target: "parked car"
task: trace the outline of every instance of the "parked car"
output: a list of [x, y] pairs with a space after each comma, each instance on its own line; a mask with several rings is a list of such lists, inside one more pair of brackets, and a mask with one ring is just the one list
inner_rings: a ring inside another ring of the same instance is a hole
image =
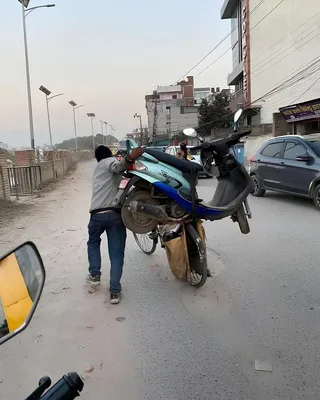
[[[192, 147], [194, 146], [187, 146], [188, 152], [188, 158], [191, 162], [195, 162], [198, 164], [202, 165], [200, 157], [200, 150], [192, 150]], [[178, 150], [180, 150], [180, 146], [169, 146], [166, 150], [165, 152], [172, 155], [176, 156]], [[204, 176], [202, 177], [210, 178], [210, 176], [206, 174], [204, 170], [203, 170], [199, 172], [199, 176]]]
[[313, 199], [316, 208], [320, 211], [320, 134], [313, 134], [304, 136], [290, 135], [273, 138], [264, 143], [253, 157], [249, 158], [249, 172], [253, 180], [254, 186], [253, 196], [259, 197], [264, 195], [266, 190], [272, 190]]

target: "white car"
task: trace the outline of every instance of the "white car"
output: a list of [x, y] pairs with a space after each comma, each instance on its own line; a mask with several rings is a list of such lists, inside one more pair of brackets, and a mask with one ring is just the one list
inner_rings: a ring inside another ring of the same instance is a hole
[[[202, 165], [200, 157], [200, 150], [191, 150], [193, 146], [187, 146], [188, 152], [188, 159], [192, 162]], [[180, 151], [180, 146], [169, 146], [166, 150], [165, 152], [172, 155], [176, 156], [176, 155], [179, 149]], [[204, 170], [203, 170], [199, 172], [199, 176], [204, 176], [202, 177], [210, 178], [210, 176], [206, 174]]]

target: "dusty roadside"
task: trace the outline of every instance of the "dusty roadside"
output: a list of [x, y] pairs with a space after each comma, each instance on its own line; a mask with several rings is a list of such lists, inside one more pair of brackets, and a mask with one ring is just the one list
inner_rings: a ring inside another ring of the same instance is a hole
[[[130, 330], [126, 324], [118, 323], [129, 316], [125, 305], [121, 304], [114, 309], [110, 306], [105, 281], [101, 290], [89, 295], [84, 279], [87, 269], [87, 259], [86, 250], [88, 211], [91, 193], [91, 174], [95, 164], [91, 162], [82, 162], [75, 171], [57, 184], [54, 190], [45, 190], [40, 197], [35, 197], [19, 205], [8, 206], [0, 227], [0, 255], [27, 239], [35, 242], [43, 258], [47, 274], [46, 285], [33, 321], [27, 330], [0, 348], [0, 389], [4, 398], [26, 398], [35, 387], [42, 375], [49, 375], [53, 381], [60, 379], [63, 374], [72, 371], [82, 374], [86, 382], [84, 395], [85, 399], [102, 398], [135, 399], [133, 353], [128, 336]], [[118, 377], [125, 376], [126, 386]]]

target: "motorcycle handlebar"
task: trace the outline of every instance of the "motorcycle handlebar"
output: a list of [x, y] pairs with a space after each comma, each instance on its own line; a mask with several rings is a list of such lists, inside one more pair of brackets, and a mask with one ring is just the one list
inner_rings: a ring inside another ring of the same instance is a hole
[[219, 145], [224, 144], [230, 147], [239, 141], [240, 138], [248, 135], [252, 132], [249, 129], [248, 131], [232, 133], [228, 137], [220, 139], [216, 139], [212, 141], [208, 142], [201, 143], [200, 145], [194, 147], [193, 146], [191, 150], [198, 150], [207, 149], [216, 145], [221, 144]]
[[78, 374], [74, 372], [65, 375], [51, 388], [39, 399], [42, 400], [73, 400], [77, 397], [80, 396], [80, 392], [83, 390], [84, 384], [82, 380]]

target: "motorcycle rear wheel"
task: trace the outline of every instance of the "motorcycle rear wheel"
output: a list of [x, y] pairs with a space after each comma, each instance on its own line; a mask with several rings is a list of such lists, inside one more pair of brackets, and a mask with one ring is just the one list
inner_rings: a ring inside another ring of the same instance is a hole
[[207, 261], [207, 257], [205, 245], [202, 241], [197, 231], [192, 224], [188, 224], [185, 226], [186, 232], [186, 237], [188, 249], [189, 261], [191, 272], [191, 279], [188, 283], [192, 286], [199, 288], [199, 287], [203, 286], [206, 281], [208, 276]]
[[134, 233], [142, 234], [146, 234], [156, 229], [159, 221], [149, 217], [140, 216], [128, 210], [127, 205], [132, 201], [137, 201], [148, 204], [157, 205], [161, 205], [157, 199], [154, 199], [148, 191], [135, 188], [129, 194], [122, 207], [121, 212], [122, 219], [125, 225], [128, 229]]

